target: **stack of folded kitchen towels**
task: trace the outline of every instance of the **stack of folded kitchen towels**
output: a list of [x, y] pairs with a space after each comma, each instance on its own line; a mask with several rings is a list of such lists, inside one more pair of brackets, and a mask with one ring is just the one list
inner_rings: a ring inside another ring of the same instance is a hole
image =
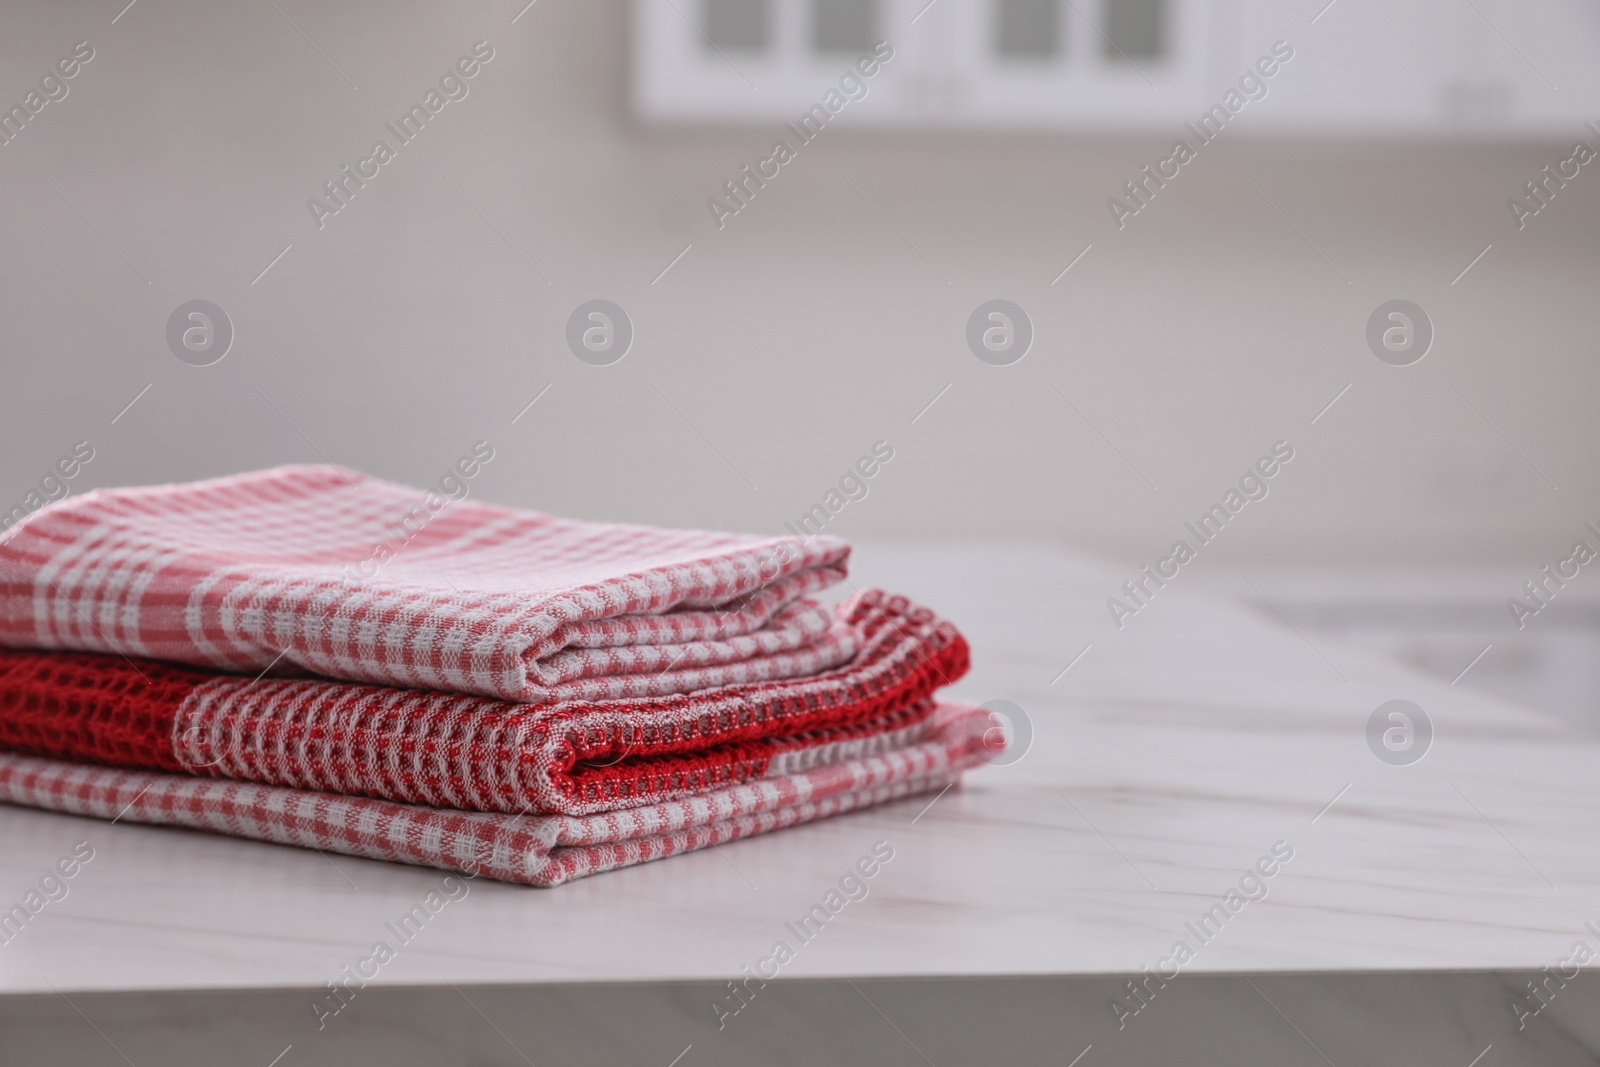
[[94, 491], [47, 507], [20, 522], [0, 548], [0, 802], [123, 821], [176, 825], [543, 886], [945, 787], [992, 755], [1000, 735], [986, 712], [934, 698], [968, 668], [968, 646], [953, 626], [901, 597], [867, 589], [828, 607], [816, 595], [846, 579], [847, 545], [830, 537], [781, 538], [583, 522], [416, 490], [326, 466], [296, 466], [184, 485]]

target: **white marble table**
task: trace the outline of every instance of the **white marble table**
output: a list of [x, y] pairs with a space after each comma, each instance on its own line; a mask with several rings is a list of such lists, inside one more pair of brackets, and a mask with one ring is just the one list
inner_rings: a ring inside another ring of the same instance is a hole
[[[1129, 573], [1054, 550], [1016, 546], [937, 548], [900, 545], [858, 549], [854, 581], [901, 589], [959, 622], [973, 643], [975, 667], [955, 692], [971, 700], [1010, 699], [1028, 712], [1035, 737], [1020, 762], [982, 769], [931, 805], [920, 799], [541, 891], [479, 881], [435, 917], [340, 1017], [317, 1029], [312, 997], [440, 881], [441, 873], [187, 832], [0, 807], [0, 903], [9, 906], [80, 840], [96, 855], [0, 955], [0, 1047], [11, 1033], [19, 1062], [46, 1062], [68, 1037], [90, 1062], [194, 1062], [235, 1040], [263, 1065], [286, 1044], [300, 1063], [386, 1052], [387, 1062], [453, 1062], [553, 1062], [550, 1052], [601, 1062], [697, 1062], [813, 1061], [962, 1062], [962, 1041], [995, 1062], [1032, 1062], [1035, 1048], [1064, 1064], [1092, 1043], [1082, 1067], [1188, 1050], [1192, 1062], [1347, 1062], [1338, 1053], [1406, 1060], [1402, 1004], [1438, 1015], [1438, 1033], [1416, 1062], [1456, 1063], [1457, 1051], [1520, 1046], [1535, 1062], [1595, 1062], [1595, 996], [1576, 980], [1519, 1034], [1502, 971], [1538, 972], [1600, 929], [1600, 743], [1560, 723], [1272, 623], [1175, 580], [1119, 632], [1104, 605]], [[866, 898], [849, 906], [721, 1031], [709, 1001], [880, 840], [895, 849]], [[1408, 767], [1380, 762], [1365, 740], [1368, 715], [1390, 698], [1412, 699], [1430, 714], [1436, 734], [1428, 755]], [[1188, 929], [1280, 841], [1294, 856], [1206, 943]], [[1120, 976], [1162, 967], [1179, 939], [1195, 950], [1179, 977], [1121, 1025], [1112, 998], [1137, 1006]], [[476, 1034], [435, 1047], [414, 1021], [430, 1012]], [[822, 1055], [805, 1043], [859, 1032], [862, 1043]], [[1336, 1002], [1367, 1022], [1354, 1028], [1328, 1009]]]

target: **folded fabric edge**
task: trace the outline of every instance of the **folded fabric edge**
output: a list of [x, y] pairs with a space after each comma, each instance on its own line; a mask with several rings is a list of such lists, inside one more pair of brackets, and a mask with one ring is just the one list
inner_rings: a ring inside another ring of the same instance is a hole
[[959, 782], [965, 767], [952, 767], [939, 772], [858, 789], [769, 811], [739, 816], [712, 823], [614, 843], [552, 848], [545, 867], [531, 884], [543, 888], [559, 886], [571, 880], [721, 844], [942, 789]]
[[867, 647], [852, 665], [806, 679], [708, 690], [691, 696], [539, 707], [506, 704], [479, 697], [304, 679], [255, 679], [99, 653], [0, 652], [0, 749], [43, 758], [230, 779], [454, 809], [582, 815], [663, 802], [816, 766], [827, 752], [846, 759], [889, 748], [899, 727], [928, 717], [933, 689], [966, 671], [967, 646], [950, 624], [900, 598], [870, 592], [855, 597], [849, 619], [861, 627]]
[[794, 735], [766, 737], [722, 744], [697, 752], [639, 757], [608, 763], [578, 765], [565, 772], [551, 772], [553, 806], [548, 813], [580, 818], [634, 808], [652, 808], [672, 801], [687, 800], [747, 782], [783, 778], [822, 767], [915, 747], [938, 733], [935, 701], [931, 698], [876, 718], [821, 728]]
[[[537, 672], [530, 668], [529, 680], [522, 690], [522, 701], [535, 704], [643, 699], [693, 693], [706, 689], [808, 678], [821, 672], [847, 666], [859, 651], [858, 635], [849, 624], [835, 619], [824, 629], [785, 649], [759, 650], [735, 659], [721, 653], [738, 647], [740, 640], [677, 646], [650, 646], [649, 658], [659, 660], [669, 649], [673, 655], [663, 668], [658, 662], [637, 670], [640, 646], [590, 653], [590, 661], [571, 671], [573, 679], [547, 685], [537, 682]], [[696, 657], [708, 661], [701, 665], [690, 665]]]
[[[198, 482], [99, 490], [63, 499], [9, 530], [0, 557], [0, 642], [9, 647], [132, 653], [207, 667], [257, 673], [275, 663], [350, 681], [473, 693], [521, 702], [554, 699], [528, 672], [523, 653], [568, 626], [589, 624], [588, 641], [647, 644], [655, 624], [708, 636], [739, 636], [761, 630], [775, 605], [845, 578], [850, 546], [828, 535], [803, 538], [586, 522], [476, 500], [459, 504], [517, 522], [561, 526], [569, 543], [589, 531], [628, 536], [654, 546], [600, 579], [542, 590], [532, 604], [522, 589], [457, 589], [447, 575], [421, 589], [402, 581], [366, 583], [336, 576], [350, 569], [342, 544], [335, 556], [306, 555], [297, 544], [282, 557], [244, 560], [177, 543], [168, 530], [128, 520], [158, 510], [237, 518], [243, 506], [287, 509], [323, 494], [370, 491], [406, 500], [424, 491], [327, 466], [295, 465]], [[421, 604], [433, 613], [440, 639], [414, 642], [392, 655], [396, 619], [411, 618]], [[363, 635], [375, 628], [386, 633], [375, 654]], [[183, 600], [181, 626], [168, 609]], [[784, 587], [776, 598], [757, 595], [779, 584]]]
[[586, 816], [519, 816], [422, 807], [374, 799], [225, 780], [119, 769], [0, 753], [0, 802], [104, 819], [178, 826], [362, 857], [454, 870], [498, 880], [542, 887], [943, 787], [993, 754], [986, 746], [988, 712], [959, 705], [940, 705], [937, 735], [912, 747], [643, 808]]
[[819, 641], [839, 620], [836, 610], [808, 596], [792, 600], [770, 616], [763, 626], [743, 633], [705, 637], [672, 633], [669, 640], [632, 642], [610, 646], [568, 647], [529, 663], [530, 677], [539, 685], [552, 686], [582, 678], [611, 675], [661, 673], [675, 666], [696, 667], [734, 663], [744, 659], [802, 648]]
[[846, 563], [820, 565], [774, 579], [771, 583], [718, 605], [705, 607], [681, 604], [652, 615], [620, 615], [563, 625], [556, 633], [524, 650], [524, 657], [532, 662], [563, 651], [604, 648], [623, 648], [641, 644], [668, 645], [724, 639], [769, 629], [776, 617], [799, 602], [811, 598], [847, 578]]

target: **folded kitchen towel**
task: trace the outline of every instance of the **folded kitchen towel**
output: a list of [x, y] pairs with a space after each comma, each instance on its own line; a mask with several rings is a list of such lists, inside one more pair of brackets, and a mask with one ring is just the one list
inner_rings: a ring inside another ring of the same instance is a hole
[[333, 678], [477, 694], [517, 702], [611, 701], [812, 675], [846, 663], [858, 652], [853, 633], [811, 595], [845, 578], [848, 546], [832, 537], [772, 537], [585, 522], [407, 488], [329, 466], [292, 466], [195, 483], [93, 491], [57, 502], [20, 521], [0, 546], [0, 647], [117, 653], [255, 673], [282, 664]]
[[952, 624], [902, 598], [871, 589], [836, 607], [834, 623], [861, 649], [849, 664], [810, 677], [723, 686], [689, 694], [531, 706], [486, 697], [321, 680], [250, 677], [104, 654], [0, 650], [0, 749], [28, 755], [234, 779], [459, 809], [580, 815], [659, 804], [735, 785], [926, 743], [934, 691], [966, 673], [969, 649]]
[[691, 797], [590, 816], [481, 813], [399, 804], [391, 801], [169, 773], [118, 769], [0, 752], [0, 802], [113, 820], [174, 825], [358, 856], [445, 868], [506, 881], [545, 886], [925, 792], [947, 788], [967, 768], [987, 761], [998, 734], [987, 711], [943, 704], [931, 714], [929, 735], [914, 745], [733, 786]]

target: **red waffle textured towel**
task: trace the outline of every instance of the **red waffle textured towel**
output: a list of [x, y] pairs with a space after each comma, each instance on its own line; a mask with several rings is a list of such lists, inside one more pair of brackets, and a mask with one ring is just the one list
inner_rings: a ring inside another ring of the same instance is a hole
[[420, 807], [367, 798], [174, 774], [126, 770], [0, 753], [0, 801], [104, 819], [174, 825], [358, 856], [452, 869], [512, 882], [545, 886], [945, 787], [956, 781], [962, 770], [987, 760], [988, 713], [946, 704], [934, 711], [930, 736], [915, 745], [682, 799], [586, 817], [563, 815], [525, 816]]
[[255, 673], [280, 661], [331, 678], [486, 695], [519, 702], [611, 701], [816, 674], [848, 662], [857, 652], [853, 634], [809, 596], [843, 578], [849, 548], [833, 538], [780, 538], [582, 522], [407, 488], [326, 466], [299, 466], [181, 485], [95, 491], [48, 506], [19, 524], [0, 548], [0, 646], [118, 653]]
[[871, 590], [838, 607], [838, 625], [852, 634], [862, 651], [849, 665], [808, 678], [721, 687], [686, 695], [534, 707], [475, 696], [317, 680], [252, 678], [96, 653], [0, 651], [0, 748], [29, 755], [228, 778], [453, 808], [517, 813], [585, 815], [676, 800], [747, 782], [914, 747], [930, 737], [934, 690], [964, 674], [968, 664], [967, 644], [951, 624], [901, 598]]

